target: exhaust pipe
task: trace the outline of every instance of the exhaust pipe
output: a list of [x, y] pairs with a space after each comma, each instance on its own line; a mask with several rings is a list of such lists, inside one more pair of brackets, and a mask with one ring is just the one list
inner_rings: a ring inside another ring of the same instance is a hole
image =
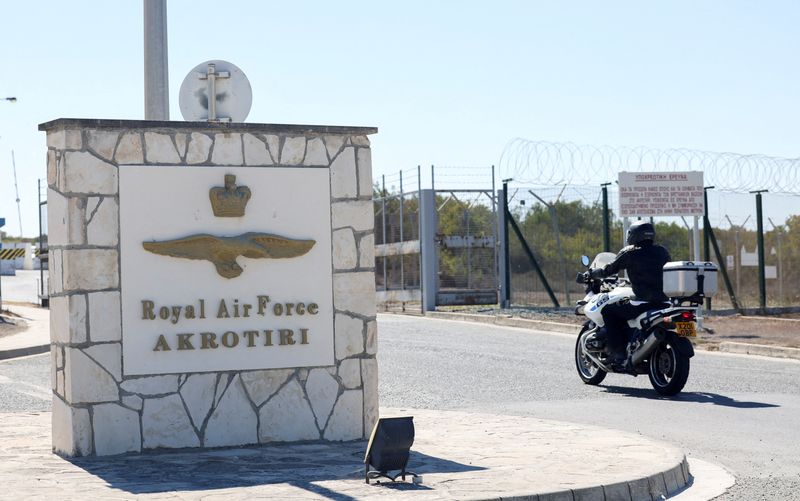
[[660, 342], [664, 339], [665, 335], [663, 331], [659, 329], [654, 331], [646, 338], [641, 347], [631, 354], [631, 360], [632, 366], [636, 366], [649, 356], [653, 352]]

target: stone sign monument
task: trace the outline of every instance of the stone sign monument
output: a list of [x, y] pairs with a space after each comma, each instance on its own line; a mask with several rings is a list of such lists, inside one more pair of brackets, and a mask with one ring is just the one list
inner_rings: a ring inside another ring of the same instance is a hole
[[67, 456], [119, 454], [157, 448], [213, 447], [276, 442], [353, 440], [367, 437], [378, 415], [371, 161], [368, 137], [376, 128], [219, 123], [59, 119], [39, 126], [48, 135], [48, 195], [54, 451]]

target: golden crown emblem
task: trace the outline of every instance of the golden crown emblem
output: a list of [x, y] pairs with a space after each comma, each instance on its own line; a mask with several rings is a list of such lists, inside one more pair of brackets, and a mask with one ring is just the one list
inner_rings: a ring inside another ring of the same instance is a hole
[[214, 187], [209, 190], [209, 195], [214, 215], [217, 217], [240, 217], [244, 215], [245, 211], [245, 207], [251, 196], [251, 190], [246, 186], [236, 186], [236, 175], [226, 174], [224, 177], [225, 187]]

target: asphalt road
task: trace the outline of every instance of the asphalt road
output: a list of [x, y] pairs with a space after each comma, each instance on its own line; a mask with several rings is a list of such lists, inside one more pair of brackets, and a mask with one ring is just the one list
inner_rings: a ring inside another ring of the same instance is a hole
[[608, 375], [599, 387], [584, 385], [577, 376], [573, 356], [575, 338], [571, 336], [532, 332], [528, 330], [382, 314], [379, 318], [380, 405], [384, 406], [453, 409], [529, 416], [603, 426], [634, 432], [680, 446], [689, 456], [722, 465], [737, 477], [737, 484], [719, 501], [800, 499], [800, 362], [746, 356], [700, 352], [692, 360], [691, 375], [683, 393], [676, 399], [659, 398], [645, 376]]
[[[636, 432], [680, 446], [689, 456], [722, 465], [737, 477], [737, 484], [718, 501], [749, 500], [800, 499], [800, 362], [755, 357], [699, 352], [692, 362], [691, 375], [683, 393], [676, 399], [662, 399], [652, 390], [647, 377], [609, 375], [600, 387], [585, 386], [576, 375], [573, 359], [574, 337], [527, 330], [393, 315], [379, 315], [380, 402], [381, 406], [459, 410], [520, 415], [583, 423]], [[49, 410], [49, 354], [40, 356], [0, 362], [0, 413]]]

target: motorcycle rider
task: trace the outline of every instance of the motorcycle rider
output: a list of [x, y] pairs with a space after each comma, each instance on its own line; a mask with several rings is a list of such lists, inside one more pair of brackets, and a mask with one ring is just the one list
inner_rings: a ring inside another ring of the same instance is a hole
[[622, 366], [627, 358], [626, 347], [629, 341], [628, 320], [635, 318], [646, 311], [662, 308], [669, 301], [663, 290], [663, 265], [672, 260], [666, 248], [654, 243], [655, 229], [652, 223], [642, 220], [638, 220], [631, 224], [628, 230], [626, 241], [628, 245], [621, 249], [614, 261], [605, 266], [591, 271], [592, 278], [603, 278], [627, 270], [635, 297], [606, 306], [602, 311], [605, 326], [598, 331], [597, 339], [606, 338], [607, 350], [612, 356], [612, 365]]

